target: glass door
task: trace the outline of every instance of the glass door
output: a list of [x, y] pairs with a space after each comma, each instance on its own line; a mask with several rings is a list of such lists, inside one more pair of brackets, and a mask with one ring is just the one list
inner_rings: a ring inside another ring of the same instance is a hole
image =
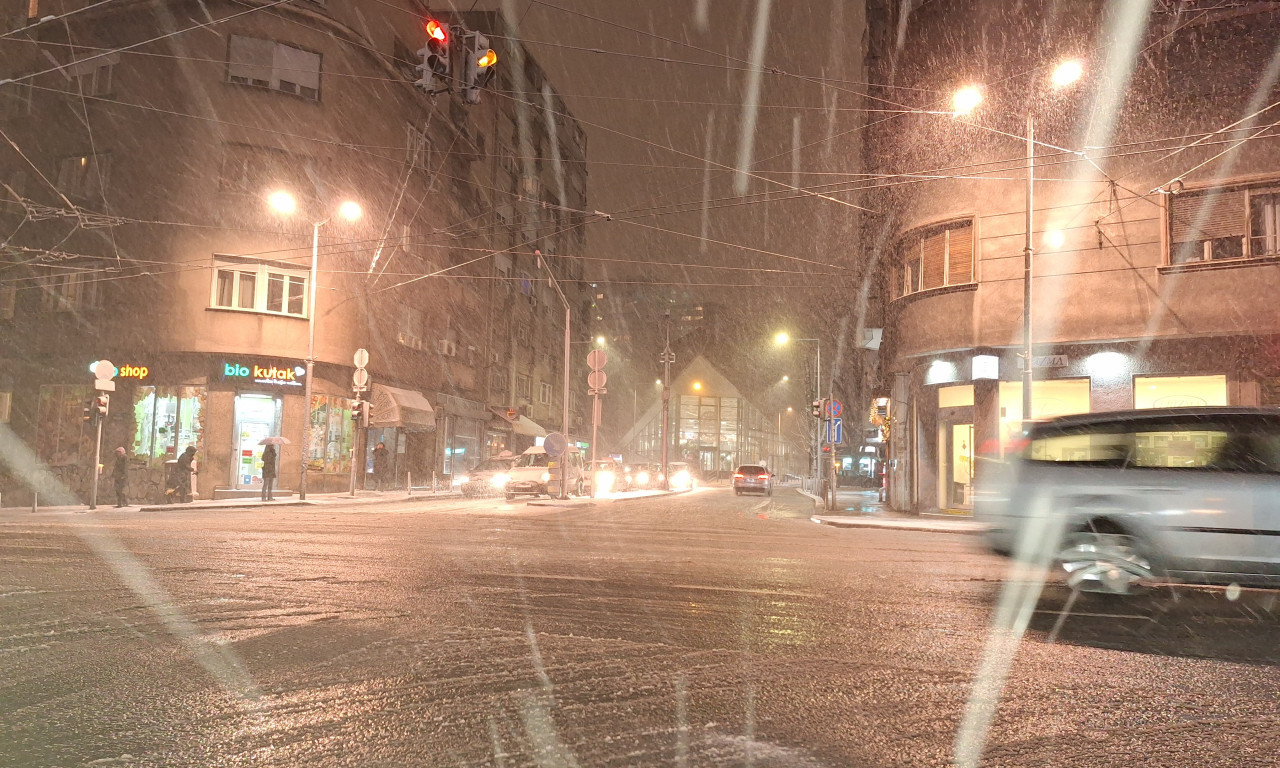
[[949, 444], [946, 455], [947, 467], [946, 477], [948, 482], [943, 490], [946, 496], [946, 507], [954, 509], [969, 509], [972, 505], [972, 501], [974, 425], [970, 423], [950, 424], [947, 430]]
[[264, 447], [259, 444], [264, 437], [280, 435], [281, 401], [272, 395], [245, 393], [235, 397], [235, 425], [233, 449], [235, 454], [231, 463], [232, 486], [237, 489], [249, 489], [262, 488], [262, 470], [261, 455]]

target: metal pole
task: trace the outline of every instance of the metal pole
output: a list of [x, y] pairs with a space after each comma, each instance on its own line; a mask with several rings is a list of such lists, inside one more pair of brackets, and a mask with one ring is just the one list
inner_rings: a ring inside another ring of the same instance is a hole
[[[567, 441], [569, 437], [569, 427], [570, 409], [569, 405], [570, 385], [570, 377], [571, 311], [570, 306], [562, 293], [559, 293], [565, 305], [564, 356], [562, 419], [562, 429]], [[568, 467], [569, 457], [567, 452], [560, 460], [560, 499], [568, 499]]]
[[1033, 334], [1032, 320], [1033, 298], [1032, 280], [1033, 274], [1033, 231], [1034, 169], [1034, 127], [1032, 114], [1028, 114], [1026, 129], [1026, 201], [1025, 222], [1023, 308], [1024, 362], [1022, 394], [1022, 416], [1024, 425], [1033, 418], [1032, 405], [1033, 365]]
[[598, 394], [594, 394], [593, 399], [592, 430], [591, 455], [592, 469], [594, 470], [597, 459], [597, 449], [598, 429], [600, 417], [600, 399]]
[[313, 236], [309, 280], [308, 329], [308, 351], [306, 361], [306, 380], [304, 384], [304, 395], [303, 414], [304, 418], [303, 441], [301, 448], [301, 474], [299, 488], [299, 500], [305, 500], [307, 491], [308, 462], [312, 436], [311, 411], [314, 365], [314, 351], [318, 258], [318, 240], [320, 228], [326, 222], [320, 221], [313, 224]]
[[[357, 475], [357, 454], [359, 447], [359, 434], [361, 429], [360, 420], [355, 420], [353, 427], [353, 436], [351, 454], [351, 467], [349, 485], [349, 493], [351, 497], [356, 497]], [[355, 392], [357, 401], [360, 399], [360, 392]]]
[[[821, 485], [821, 451], [822, 427], [826, 417], [823, 411], [823, 400], [821, 382], [821, 368], [820, 341], [815, 341], [816, 349], [816, 362], [815, 381], [817, 396], [819, 403], [819, 423], [817, 432], [815, 436], [814, 463], [813, 470], [814, 476]], [[822, 490], [820, 484], [818, 490]]]
[[664, 349], [661, 359], [664, 365], [662, 401], [662, 417], [661, 432], [662, 436], [661, 457], [661, 465], [662, 479], [660, 484], [662, 490], [670, 490], [667, 478], [668, 472], [668, 452], [670, 440], [669, 431], [670, 375], [670, 368], [673, 356], [669, 345], [670, 337], [670, 316], [668, 311], [666, 315], [666, 328]]
[[[97, 496], [99, 480], [99, 465], [101, 458], [102, 423], [105, 417], [105, 414], [96, 415], [96, 432], [95, 447], [93, 463], [93, 475], [91, 487], [91, 493], [89, 505], [89, 509], [93, 510], [97, 508]], [[96, 401], [94, 406], [96, 414]]]

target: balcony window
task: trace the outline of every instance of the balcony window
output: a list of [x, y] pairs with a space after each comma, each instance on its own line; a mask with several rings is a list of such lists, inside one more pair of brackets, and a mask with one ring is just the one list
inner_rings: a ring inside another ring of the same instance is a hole
[[974, 282], [974, 230], [972, 219], [964, 219], [919, 229], [908, 234], [899, 245], [900, 259], [894, 273], [895, 296], [902, 296], [926, 290]]
[[215, 266], [211, 305], [215, 308], [307, 317], [307, 271], [290, 270], [271, 265], [249, 262], [244, 263], [220, 262]]

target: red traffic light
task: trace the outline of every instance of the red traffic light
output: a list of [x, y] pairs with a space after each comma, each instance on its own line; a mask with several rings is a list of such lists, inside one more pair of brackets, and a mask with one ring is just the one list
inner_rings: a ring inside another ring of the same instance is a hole
[[446, 28], [435, 19], [429, 19], [425, 26], [428, 37], [436, 40], [442, 43], [446, 42], [448, 34]]

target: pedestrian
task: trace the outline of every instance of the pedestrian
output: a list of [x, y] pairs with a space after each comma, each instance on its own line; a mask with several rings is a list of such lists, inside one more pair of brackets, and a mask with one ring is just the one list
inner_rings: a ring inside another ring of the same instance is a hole
[[178, 500], [184, 503], [192, 502], [192, 489], [191, 476], [198, 473], [192, 466], [196, 452], [195, 446], [188, 446], [184, 452], [179, 457], [176, 464], [177, 478], [177, 490]]
[[273, 500], [273, 487], [277, 477], [277, 450], [274, 444], [268, 444], [264, 449], [262, 457], [263, 464], [262, 471], [263, 486], [262, 491], [262, 500], [267, 501]]
[[372, 453], [373, 463], [373, 471], [376, 490], [382, 491], [387, 484], [387, 480], [386, 475], [388, 470], [389, 454], [384, 443], [379, 442]]
[[128, 477], [128, 462], [126, 454], [126, 449], [122, 446], [115, 448], [116, 458], [112, 473], [117, 501], [116, 508], [128, 506], [128, 501], [126, 493]]

